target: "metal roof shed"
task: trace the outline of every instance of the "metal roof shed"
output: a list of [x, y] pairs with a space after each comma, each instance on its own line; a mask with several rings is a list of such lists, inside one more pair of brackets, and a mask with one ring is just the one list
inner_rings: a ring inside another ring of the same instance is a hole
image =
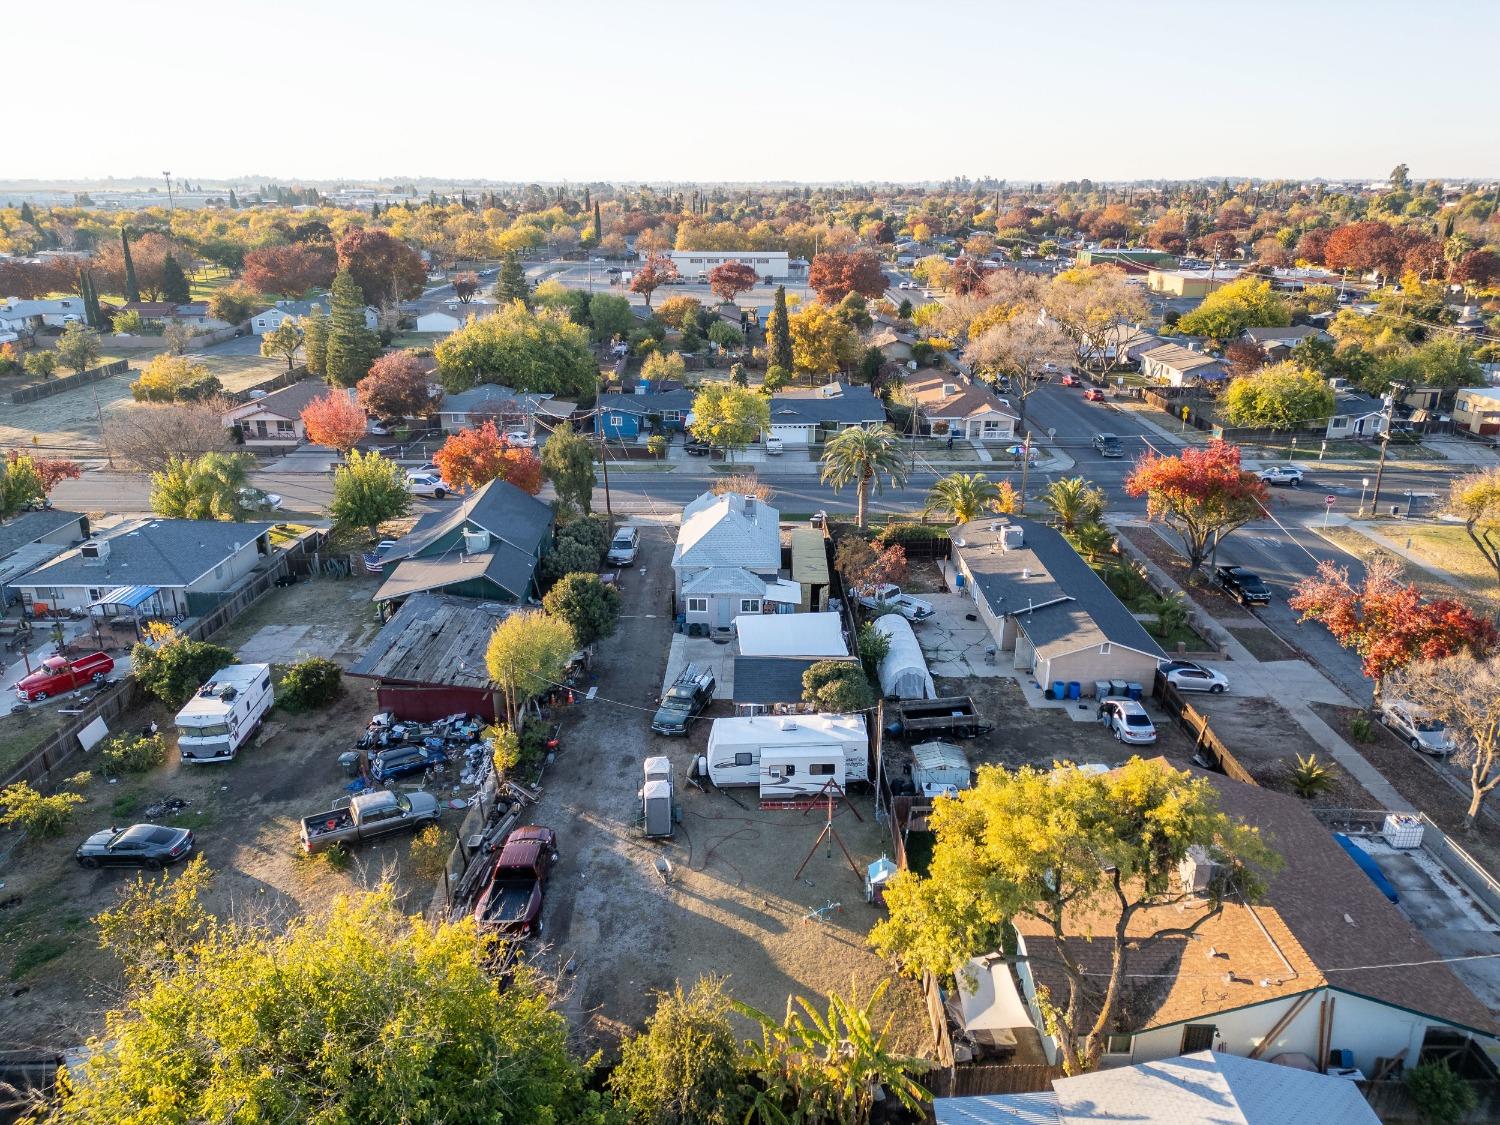
[[849, 656], [849, 650], [844, 640], [840, 614], [827, 612], [823, 613], [769, 614], [749, 614], [737, 616], [734, 620], [739, 639], [740, 654], [747, 656], [786, 656], [832, 658]]
[[971, 782], [971, 768], [963, 749], [949, 742], [933, 741], [910, 747], [914, 762], [912, 770], [912, 781], [919, 791], [928, 792], [927, 786], [939, 788], [953, 787], [961, 789], [968, 788]]
[[887, 613], [873, 620], [875, 629], [890, 639], [889, 651], [881, 662], [879, 674], [883, 694], [889, 699], [936, 699], [937, 693], [922, 651], [909, 622], [898, 613]]

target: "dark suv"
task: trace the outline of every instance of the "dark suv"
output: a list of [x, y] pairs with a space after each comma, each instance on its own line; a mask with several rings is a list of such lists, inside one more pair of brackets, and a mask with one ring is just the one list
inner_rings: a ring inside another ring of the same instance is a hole
[[715, 685], [713, 671], [689, 664], [663, 696], [651, 723], [652, 732], [664, 735], [685, 735], [690, 720], [712, 701]]
[[1218, 566], [1215, 572], [1215, 582], [1230, 596], [1235, 598], [1243, 605], [1268, 604], [1271, 598], [1271, 591], [1264, 581], [1255, 573], [1236, 566]]
[[411, 744], [396, 747], [379, 752], [371, 757], [370, 774], [377, 782], [424, 771], [429, 768], [446, 762], [447, 758], [443, 751], [419, 745]]
[[1103, 456], [1109, 458], [1123, 457], [1123, 449], [1121, 441], [1114, 433], [1097, 433], [1093, 439], [1093, 447]]

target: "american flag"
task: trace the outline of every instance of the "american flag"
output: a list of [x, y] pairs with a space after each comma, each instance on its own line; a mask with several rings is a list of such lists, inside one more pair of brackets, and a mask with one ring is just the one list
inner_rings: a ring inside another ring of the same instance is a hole
[[365, 552], [362, 556], [363, 566], [367, 573], [377, 575], [383, 574], [384, 564], [379, 551]]

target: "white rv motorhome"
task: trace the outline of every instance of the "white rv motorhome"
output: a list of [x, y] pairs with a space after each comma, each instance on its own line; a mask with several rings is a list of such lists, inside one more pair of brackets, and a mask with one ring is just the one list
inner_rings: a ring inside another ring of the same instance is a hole
[[262, 719], [274, 703], [270, 666], [263, 664], [233, 664], [220, 670], [200, 688], [176, 716], [179, 751], [183, 761], [189, 763], [218, 762], [232, 760], [241, 746], [258, 730]]
[[718, 786], [758, 785], [762, 798], [816, 794], [831, 780], [844, 790], [850, 782], [868, 780], [868, 738], [863, 715], [813, 715], [719, 718], [713, 722], [706, 753], [708, 777]]

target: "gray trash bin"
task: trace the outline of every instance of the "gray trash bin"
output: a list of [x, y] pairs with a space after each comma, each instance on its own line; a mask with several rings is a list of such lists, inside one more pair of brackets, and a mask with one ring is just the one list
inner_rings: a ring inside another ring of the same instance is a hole
[[357, 751], [349, 751], [341, 754], [338, 760], [346, 775], [352, 778], [358, 774], [360, 756]]

